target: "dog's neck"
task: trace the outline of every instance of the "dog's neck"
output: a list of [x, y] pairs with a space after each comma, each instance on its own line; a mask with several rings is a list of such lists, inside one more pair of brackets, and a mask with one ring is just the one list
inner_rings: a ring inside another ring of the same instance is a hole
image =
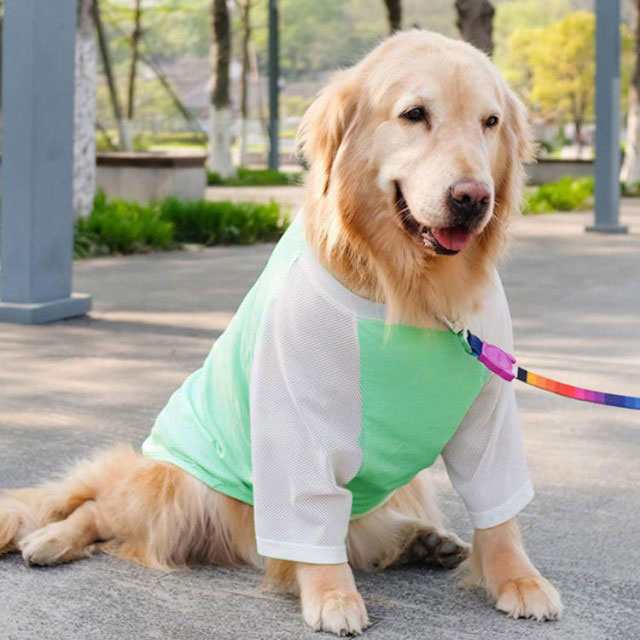
[[486, 246], [472, 246], [456, 257], [437, 257], [425, 256], [409, 243], [402, 243], [403, 256], [375, 255], [371, 247], [357, 231], [345, 224], [343, 216], [327, 209], [336, 206], [325, 198], [318, 199], [307, 197], [305, 212], [305, 232], [308, 242], [320, 264], [348, 289], [360, 296], [387, 306], [387, 322], [422, 326], [438, 326], [441, 318], [456, 322], [464, 322], [482, 306], [484, 290], [490, 278], [495, 256]]

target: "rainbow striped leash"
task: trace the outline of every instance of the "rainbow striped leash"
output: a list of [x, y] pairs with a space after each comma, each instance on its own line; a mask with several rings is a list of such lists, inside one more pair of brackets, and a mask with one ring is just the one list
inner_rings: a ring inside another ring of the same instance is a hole
[[640, 410], [640, 397], [618, 395], [591, 390], [573, 386], [536, 374], [516, 365], [516, 359], [510, 354], [496, 346], [485, 342], [469, 332], [465, 331], [466, 340], [473, 355], [492, 372], [509, 382], [516, 378], [524, 383], [552, 393], [586, 402], [629, 409]]

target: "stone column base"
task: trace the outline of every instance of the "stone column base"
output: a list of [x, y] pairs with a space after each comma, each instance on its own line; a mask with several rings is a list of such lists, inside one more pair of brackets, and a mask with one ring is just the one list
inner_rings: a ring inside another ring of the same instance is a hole
[[91, 310], [92, 300], [89, 294], [72, 294], [71, 297], [52, 301], [37, 303], [12, 303], [0, 301], [0, 322], [20, 324], [40, 324], [47, 323], [87, 314]]
[[587, 226], [585, 230], [588, 232], [593, 233], [614, 234], [619, 235], [628, 233], [628, 227], [616, 224], [614, 225], [600, 225], [596, 224], [592, 226]]

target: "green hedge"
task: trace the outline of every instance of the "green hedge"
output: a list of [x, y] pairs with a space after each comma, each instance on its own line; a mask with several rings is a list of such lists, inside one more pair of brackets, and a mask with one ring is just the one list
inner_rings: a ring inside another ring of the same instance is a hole
[[268, 169], [252, 169], [240, 167], [234, 177], [228, 178], [222, 178], [217, 172], [208, 171], [208, 186], [288, 186], [301, 184], [302, 180], [300, 173], [289, 173]]
[[[565, 177], [555, 182], [545, 184], [531, 190], [525, 196], [523, 210], [524, 214], [535, 214], [559, 211], [567, 211], [584, 210], [593, 206], [593, 198], [595, 186], [595, 182], [592, 177], [578, 178]], [[620, 196], [636, 198], [640, 196], [640, 182], [627, 184], [620, 182]]]
[[536, 214], [557, 211], [573, 211], [589, 208], [594, 191], [594, 178], [577, 178], [565, 177], [555, 182], [542, 185], [526, 195], [523, 210], [524, 214]]
[[93, 210], [88, 217], [77, 219], [75, 226], [75, 255], [79, 258], [105, 255], [142, 253], [179, 248], [181, 243], [196, 243], [208, 245], [225, 244], [250, 244], [260, 241], [271, 241], [281, 237], [289, 222], [276, 203], [263, 204], [197, 201], [183, 201], [173, 198], [147, 205], [115, 199], [109, 201], [102, 192], [96, 196]]
[[95, 197], [94, 209], [88, 217], [77, 219], [75, 226], [75, 257], [84, 257], [115, 254], [128, 254], [170, 249], [175, 246], [173, 225], [161, 217], [159, 209], [155, 206], [144, 206], [136, 203], [119, 200], [108, 200], [102, 192]]
[[287, 221], [282, 215], [278, 204], [274, 202], [268, 204], [195, 201], [183, 201], [175, 199], [169, 199], [160, 204], [161, 218], [173, 225], [176, 240], [180, 242], [204, 244], [210, 246], [220, 244], [250, 244], [260, 241], [274, 240], [281, 236], [286, 227]]

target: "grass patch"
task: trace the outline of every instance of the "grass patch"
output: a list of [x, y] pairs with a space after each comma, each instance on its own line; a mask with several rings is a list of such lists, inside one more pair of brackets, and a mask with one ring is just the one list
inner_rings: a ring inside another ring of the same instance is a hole
[[208, 182], [209, 186], [234, 186], [238, 187], [249, 186], [287, 186], [298, 185], [302, 183], [302, 177], [300, 173], [290, 173], [267, 169], [252, 169], [244, 167], [239, 167], [235, 176], [228, 178], [222, 178], [217, 172], [208, 171]]
[[538, 214], [559, 211], [570, 211], [583, 210], [590, 207], [594, 191], [594, 178], [577, 178], [565, 177], [555, 182], [542, 185], [536, 188], [526, 195], [523, 210], [524, 214]]
[[250, 244], [261, 241], [275, 241], [282, 235], [288, 225], [288, 220], [277, 203], [266, 204], [198, 201], [183, 201], [173, 198], [147, 205], [117, 199], [109, 200], [102, 192], [96, 196], [93, 210], [88, 217], [78, 219], [75, 224], [74, 245], [75, 258], [83, 258], [110, 255], [124, 255], [179, 248], [182, 243], [196, 243], [211, 246], [221, 244]]

